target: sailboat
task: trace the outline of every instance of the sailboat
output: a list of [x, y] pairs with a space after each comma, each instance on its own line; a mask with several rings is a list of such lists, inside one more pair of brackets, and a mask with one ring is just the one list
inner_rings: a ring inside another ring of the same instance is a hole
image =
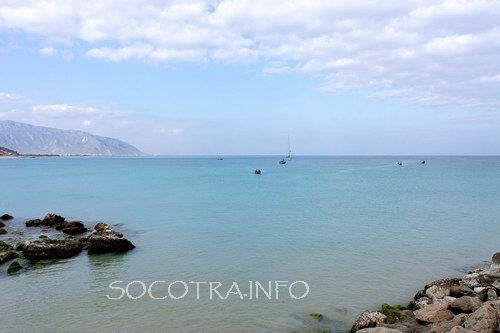
[[285, 156], [286, 160], [291, 161], [292, 159], [291, 153], [290, 142], [290, 137], [288, 134], [288, 153], [286, 157]]

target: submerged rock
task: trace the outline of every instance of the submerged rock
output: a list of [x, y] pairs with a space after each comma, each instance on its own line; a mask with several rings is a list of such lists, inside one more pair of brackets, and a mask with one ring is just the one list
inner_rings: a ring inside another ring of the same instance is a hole
[[9, 265], [8, 270], [7, 269], [8, 274], [12, 274], [22, 269], [23, 268], [19, 262], [15, 261]]
[[2, 214], [4, 215], [0, 216], [0, 220], [6, 221], [9, 220], [13, 219], [13, 216], [12, 216], [8, 214]]
[[64, 222], [65, 222], [65, 218], [59, 215], [52, 213], [47, 213], [43, 220], [41, 221], [41, 225], [48, 226], [53, 226], [61, 224]]
[[48, 240], [28, 241], [18, 245], [17, 249], [21, 250], [26, 259], [32, 260], [51, 259], [59, 259], [68, 258], [77, 255], [82, 251], [83, 247], [80, 242], [72, 240]]
[[9, 250], [13, 250], [13, 246], [10, 245], [2, 241], [0, 241], [0, 252], [9, 251]]
[[5, 229], [1, 228], [0, 229], [0, 235], [7, 234], [7, 231]]
[[5, 226], [5, 224], [4, 223], [0, 221], [0, 228], [6, 227]]
[[62, 230], [62, 232], [66, 234], [73, 235], [79, 234], [87, 232], [87, 228], [79, 221], [74, 221], [70, 222], [65, 222], [60, 225], [56, 229]]
[[3, 254], [0, 254], [0, 265], [5, 263], [11, 260], [19, 257], [19, 253], [13, 251], [9, 251]]
[[27, 220], [25, 223], [26, 227], [36, 227], [41, 225], [42, 220], [40, 219], [30, 219], [32, 220]]

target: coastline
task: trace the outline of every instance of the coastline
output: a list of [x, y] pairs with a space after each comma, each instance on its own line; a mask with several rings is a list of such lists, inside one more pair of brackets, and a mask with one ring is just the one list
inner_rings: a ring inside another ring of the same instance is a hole
[[[418, 291], [407, 306], [382, 304], [379, 310], [366, 310], [361, 313], [348, 332], [373, 333], [464, 333], [476, 332], [485, 333], [495, 333], [500, 331], [500, 252], [493, 254], [490, 266], [475, 269], [467, 273], [461, 278], [446, 278], [431, 282]], [[311, 314], [312, 317], [323, 319], [321, 314]]]

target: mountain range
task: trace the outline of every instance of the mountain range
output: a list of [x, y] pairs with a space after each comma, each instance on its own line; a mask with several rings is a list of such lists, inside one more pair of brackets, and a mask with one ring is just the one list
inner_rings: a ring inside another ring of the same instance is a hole
[[95, 135], [85, 132], [77, 130], [64, 130], [53, 128], [38, 126], [6, 120], [8, 121], [0, 121], [0, 146], [16, 151], [21, 154], [47, 154], [70, 155], [92, 155], [115, 156], [139, 156], [144, 154], [135, 147], [127, 143], [117, 139]]

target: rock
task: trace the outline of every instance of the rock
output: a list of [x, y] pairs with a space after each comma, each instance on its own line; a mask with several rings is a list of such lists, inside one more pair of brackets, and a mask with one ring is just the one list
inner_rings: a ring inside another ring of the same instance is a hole
[[422, 289], [418, 291], [417, 292], [414, 296], [414, 300], [417, 300], [423, 298], [421, 297], [426, 297], [425, 290]]
[[28, 241], [23, 243], [16, 247], [21, 250], [26, 258], [30, 260], [53, 259], [59, 259], [68, 258], [74, 256], [78, 254], [82, 251], [83, 247], [78, 241], [70, 240], [47, 240]]
[[6, 227], [5, 226], [5, 224], [4, 223], [0, 221], [0, 228]]
[[415, 318], [419, 321], [425, 323], [432, 323], [449, 320], [453, 318], [454, 314], [448, 309], [449, 305], [446, 301], [437, 303], [430, 304], [419, 310], [415, 311]]
[[462, 280], [468, 286], [472, 288], [478, 288], [492, 286], [496, 281], [500, 279], [500, 266], [497, 267], [494, 263], [489, 268], [479, 269], [471, 273], [465, 275]]
[[13, 216], [12, 216], [8, 214], [3, 214], [0, 218], [0, 220], [5, 221], [13, 219]]
[[71, 222], [65, 222], [61, 224], [58, 228], [62, 230], [63, 233], [71, 235], [74, 235], [87, 232], [87, 228], [79, 221], [73, 221]]
[[466, 314], [460, 314], [448, 321], [445, 321], [439, 322], [432, 324], [428, 330], [427, 329], [426, 333], [445, 333], [452, 329], [453, 327], [461, 325], [466, 320], [467, 316]]
[[488, 333], [493, 333], [497, 330], [498, 326], [498, 321], [497, 312], [495, 306], [493, 302], [487, 302], [477, 310], [471, 314], [469, 318], [464, 322], [463, 327], [470, 330], [477, 332]]
[[319, 313], [310, 313], [309, 316], [319, 321], [321, 321], [323, 319], [323, 315]]
[[104, 232], [104, 231], [109, 229], [109, 225], [105, 223], [100, 222], [95, 225], [94, 230], [97, 232]]
[[486, 299], [488, 301], [496, 301], [497, 299], [497, 294], [495, 289], [494, 288], [490, 288], [487, 290], [487, 294]]
[[453, 311], [459, 313], [463, 312], [467, 313], [471, 313], [475, 311], [481, 307], [482, 303], [482, 301], [477, 297], [465, 296], [461, 296], [463, 297], [458, 298], [452, 302], [451, 301], [450, 307]]
[[55, 226], [63, 223], [64, 221], [65, 223], [65, 218], [59, 215], [52, 213], [48, 213], [41, 222], [41, 225], [48, 226]]
[[452, 296], [458, 298], [462, 296], [469, 296], [475, 292], [472, 289], [465, 285], [459, 285], [457, 286], [452, 286], [450, 289], [450, 296]]
[[0, 235], [7, 234], [7, 231], [5, 229], [1, 228], [0, 229]]
[[19, 257], [19, 255], [17, 252], [11, 251], [9, 251], [3, 254], [0, 254], [0, 265], [5, 263], [11, 260]]
[[495, 253], [492, 257], [492, 266], [491, 268], [499, 267], [500, 269], [500, 252]]
[[120, 233], [116, 233], [112, 231], [110, 232], [105, 232], [101, 234], [94, 234], [90, 236], [86, 242], [86, 247], [89, 254], [105, 253], [110, 252], [124, 252], [130, 250], [136, 247], [129, 240], [123, 237]]
[[460, 326], [456, 326], [447, 332], [450, 333], [477, 333], [471, 330], [466, 329]]
[[39, 239], [47, 239], [48, 237], [49, 236], [45, 234], [41, 234], [39, 237]]
[[123, 238], [123, 234], [110, 229], [109, 225], [104, 223], [98, 223], [94, 228], [94, 232], [92, 233], [99, 235], [114, 235], [121, 238], [122, 236]]
[[400, 330], [391, 328], [383, 327], [375, 327], [371, 328], [366, 328], [356, 331], [359, 333], [404, 333]]
[[43, 220], [37, 219], [33, 219], [31, 220], [27, 220], [25, 223], [26, 227], [33, 227], [40, 226], [40, 225], [42, 221]]
[[12, 274], [16, 272], [17, 272], [23, 268], [19, 263], [20, 262], [14, 261], [9, 265], [8, 270], [7, 269], [8, 274]]
[[426, 296], [433, 299], [436, 298], [443, 298], [450, 295], [451, 288], [459, 285], [459, 279], [454, 278], [452, 279], [444, 279], [433, 282], [425, 286], [425, 292]]
[[432, 300], [427, 297], [422, 297], [414, 302], [415, 306], [417, 309], [421, 309], [427, 306], [428, 305], [432, 304]]
[[365, 328], [375, 327], [377, 324], [382, 323], [386, 320], [386, 316], [379, 312], [371, 311], [364, 311], [357, 319], [351, 328], [350, 332], [353, 333]]
[[2, 241], [0, 241], [0, 252], [3, 252], [13, 250], [13, 247], [10, 245]]

